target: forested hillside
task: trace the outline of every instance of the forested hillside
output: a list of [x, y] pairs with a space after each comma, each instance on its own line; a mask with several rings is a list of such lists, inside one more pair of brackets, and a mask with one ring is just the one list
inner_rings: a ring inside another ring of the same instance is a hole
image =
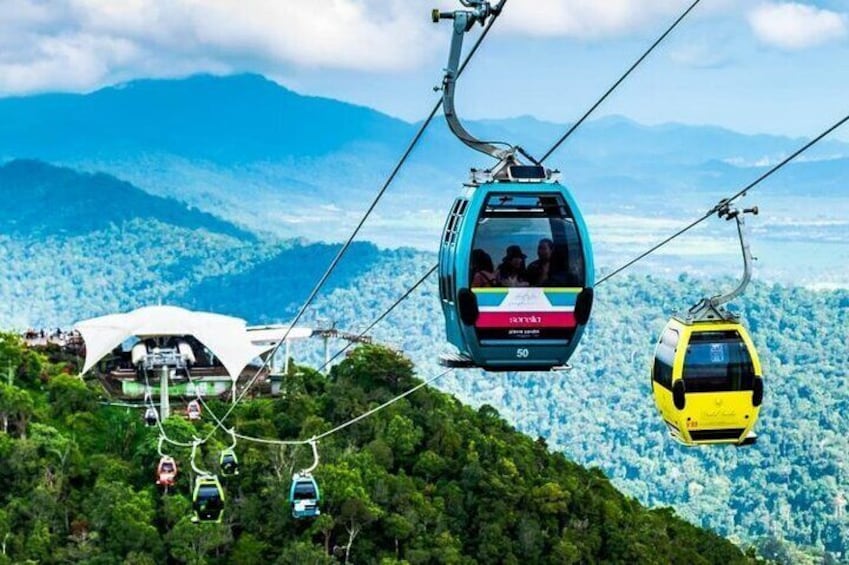
[[[492, 404], [523, 432], [541, 436], [580, 464], [601, 467], [619, 488], [648, 505], [673, 505], [682, 516], [736, 539], [779, 538], [845, 556], [849, 545], [849, 525], [845, 519], [849, 465], [849, 423], [842, 411], [849, 403], [846, 367], [849, 363], [849, 291], [822, 292], [760, 283], [752, 284], [744, 297], [736, 301], [760, 351], [766, 379], [766, 396], [757, 429], [760, 439], [754, 447], [682, 448], [669, 439], [652, 404], [649, 371], [655, 340], [670, 315], [706, 295], [734, 285], [735, 280], [707, 281], [682, 275], [676, 279], [623, 275], [599, 287], [590, 326], [572, 362], [574, 369], [564, 373], [538, 374], [486, 374], [475, 371], [458, 371], [442, 380], [440, 386], [473, 405]], [[357, 291], [339, 289], [316, 307], [326, 315], [335, 314], [344, 327], [362, 328], [406, 290], [428, 267], [431, 260], [423, 257], [416, 263], [386, 264], [361, 280]], [[434, 283], [412, 296], [374, 332], [376, 337], [410, 353], [417, 365], [434, 375], [438, 352], [444, 350], [442, 321]]]
[[[87, 317], [173, 300], [226, 313], [250, 312], [252, 322], [278, 321], [303, 298], [339, 249], [339, 245], [311, 244], [297, 240], [269, 240], [245, 231], [224, 220], [186, 206], [180, 202], [151, 195], [130, 184], [104, 174], [87, 174], [37, 161], [18, 160], [0, 166], [0, 196], [11, 205], [0, 208], [0, 262], [5, 266], [0, 281], [0, 327], [13, 328], [68, 326]], [[349, 251], [349, 261], [329, 280], [328, 289], [347, 286], [349, 279], [368, 270], [379, 252], [374, 245], [357, 242]], [[280, 307], [263, 311], [262, 301], [272, 294], [282, 301]], [[258, 283], [263, 290], [258, 295], [252, 287]]]
[[[599, 288], [593, 319], [569, 373], [553, 375], [488, 375], [462, 371], [448, 376], [439, 385], [474, 405], [492, 404], [525, 433], [540, 436], [581, 464], [601, 467], [620, 489], [647, 505], [672, 505], [687, 519], [738, 539], [779, 538], [845, 555], [849, 531], [844, 519], [849, 427], [839, 408], [846, 405], [847, 292], [826, 293], [755, 283], [740, 301], [767, 369], [767, 397], [758, 430], [762, 436], [755, 448], [684, 450], [668, 441], [650, 402], [647, 370], [655, 337], [670, 313], [715, 290], [696, 278], [648, 278], [642, 276], [617, 278]], [[252, 323], [287, 321], [338, 248], [334, 246], [248, 241], [212, 229], [210, 224], [193, 228], [137, 217], [85, 233], [29, 236], [8, 232], [0, 237], [0, 257], [6, 267], [0, 281], [0, 318], [6, 327], [65, 326], [84, 318], [129, 309], [159, 301], [241, 316]], [[344, 260], [305, 322], [335, 321], [346, 330], [362, 329], [435, 262], [433, 255], [404, 250], [378, 251], [369, 244], [357, 244]], [[426, 375], [436, 370], [436, 355], [445, 349], [441, 316], [433, 284], [428, 283], [376, 329], [375, 336], [410, 354]], [[299, 353], [315, 363], [319, 356], [300, 346]]]
[[256, 239], [254, 235], [216, 217], [189, 207], [177, 199], [154, 196], [128, 183], [106, 174], [87, 174], [33, 160], [15, 160], [0, 166], [0, 198], [8, 204], [0, 208], [0, 233], [38, 238], [62, 234], [72, 236], [85, 234], [134, 220], [155, 221], [194, 230], [202, 230], [251, 241]]
[[[309, 450], [240, 442], [241, 474], [226, 481], [225, 523], [196, 525], [189, 521], [190, 470], [187, 449], [173, 451], [181, 470], [174, 489], [164, 494], [153, 484], [158, 429], [144, 427], [139, 411], [98, 405], [99, 390], [65, 374], [67, 367], [21, 345], [15, 335], [0, 334], [0, 352], [9, 370], [8, 381], [0, 384], [0, 509], [0, 564], [33, 561], [44, 563], [282, 563], [587, 563], [743, 563], [750, 561], [732, 543], [677, 518], [670, 509], [645, 510], [639, 503], [618, 493], [600, 470], [586, 470], [549, 450], [545, 442], [520, 435], [489, 406], [474, 410], [435, 390], [423, 389], [320, 443], [321, 463], [314, 473], [324, 492], [321, 517], [313, 521], [294, 522], [286, 499], [292, 472], [311, 463]], [[307, 368], [292, 368], [280, 399], [259, 399], [240, 404], [231, 423], [243, 434], [272, 438], [308, 438], [358, 415], [417, 384], [410, 361], [381, 347], [363, 347], [325, 377]], [[164, 423], [171, 438], [185, 442], [212, 431], [210, 422], [192, 424], [175, 416]], [[196, 465], [215, 470], [218, 452], [230, 442], [220, 434], [204, 445]], [[225, 407], [214, 402], [212, 408], [222, 414]]]

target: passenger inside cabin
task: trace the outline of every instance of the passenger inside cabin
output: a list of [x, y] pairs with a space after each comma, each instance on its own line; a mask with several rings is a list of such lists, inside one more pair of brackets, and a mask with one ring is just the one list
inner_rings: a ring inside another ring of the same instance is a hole
[[568, 253], [565, 247], [556, 247], [552, 249], [547, 284], [555, 287], [568, 286], [576, 283], [575, 277], [571, 276], [569, 268]]
[[544, 238], [539, 241], [537, 251], [538, 255], [538, 259], [532, 262], [527, 269], [527, 275], [528, 281], [531, 286], [540, 287], [545, 286], [549, 283], [552, 256], [554, 245], [552, 239]]
[[494, 266], [490, 255], [482, 249], [473, 249], [471, 257], [472, 287], [492, 287], [496, 285], [496, 279]]
[[496, 279], [498, 286], [509, 287], [524, 287], [529, 286], [525, 263], [526, 256], [518, 245], [511, 245], [507, 247], [506, 254], [496, 272]]

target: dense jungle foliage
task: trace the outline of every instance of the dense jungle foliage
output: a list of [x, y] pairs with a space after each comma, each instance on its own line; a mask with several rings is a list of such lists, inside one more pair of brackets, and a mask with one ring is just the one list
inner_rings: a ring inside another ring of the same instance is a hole
[[[787, 541], [810, 548], [813, 562], [846, 558], [849, 547], [849, 524], [846, 519], [849, 472], [849, 422], [843, 413], [849, 402], [846, 368], [849, 364], [849, 291], [820, 291], [756, 282], [735, 303], [752, 335], [764, 366], [766, 396], [756, 430], [760, 441], [750, 448], [721, 447], [686, 449], [669, 439], [652, 402], [649, 373], [655, 341], [670, 316], [706, 296], [734, 286], [736, 280], [706, 280], [685, 275], [672, 279], [637, 274], [618, 276], [598, 288], [591, 322], [567, 372], [548, 374], [490, 374], [461, 370], [444, 378], [438, 385], [471, 405], [491, 404], [520, 430], [534, 437], [540, 436], [580, 465], [600, 467], [619, 489], [649, 506], [672, 505], [681, 516], [737, 540], [763, 543], [766, 552], [788, 563], [800, 563], [800, 558], [774, 549]], [[431, 261], [410, 259], [409, 263], [387, 262], [347, 288], [335, 291], [315, 306], [322, 316], [334, 315], [343, 327], [359, 330], [397, 299], [427, 268]], [[423, 374], [437, 374], [436, 355], [444, 350], [442, 317], [434, 283], [414, 294], [372, 332], [377, 339], [409, 353]]]
[[[488, 405], [475, 410], [436, 390], [424, 388], [372, 416], [320, 442], [321, 463], [315, 473], [324, 493], [320, 518], [298, 523], [290, 517], [287, 495], [292, 473], [312, 463], [310, 449], [239, 442], [242, 473], [224, 483], [228, 499], [224, 523], [195, 525], [189, 521], [191, 474], [188, 450], [172, 450], [181, 468], [177, 484], [169, 493], [153, 485], [159, 431], [144, 426], [139, 410], [100, 405], [101, 390], [70, 375], [68, 364], [37, 351], [25, 349], [15, 335], [2, 334], [0, 352], [7, 375], [0, 387], [0, 563], [282, 563], [577, 563], [581, 562], [656, 563], [741, 563], [753, 560], [728, 541], [679, 519], [670, 509], [649, 510], [617, 492], [599, 469], [586, 470], [549, 449], [545, 442], [520, 435]], [[241, 434], [271, 438], [309, 438], [372, 408], [417, 384], [411, 362], [391, 350], [370, 346], [358, 348], [327, 377], [305, 367], [292, 368], [279, 398], [258, 398], [239, 405], [232, 421]], [[194, 424], [175, 416], [164, 424], [170, 438], [187, 443], [214, 430], [209, 420]], [[214, 471], [219, 451], [230, 443], [226, 434], [218, 433], [203, 448], [196, 465]], [[212, 401], [211, 406], [220, 415], [227, 406]]]

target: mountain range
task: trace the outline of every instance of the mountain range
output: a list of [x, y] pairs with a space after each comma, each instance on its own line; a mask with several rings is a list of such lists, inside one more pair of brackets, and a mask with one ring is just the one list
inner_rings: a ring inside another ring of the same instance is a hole
[[[325, 241], [343, 239], [391, 170], [420, 124], [409, 123], [364, 107], [318, 97], [303, 96], [255, 74], [220, 77], [203, 75], [177, 80], [140, 80], [84, 94], [50, 94], [0, 100], [0, 160], [35, 158], [89, 172], [105, 172], [130, 182], [149, 193], [179, 200], [255, 232]], [[625, 212], [646, 217], [674, 217], [711, 207], [722, 194], [736, 189], [803, 144], [804, 140], [770, 135], [745, 135], [717, 127], [674, 124], [647, 126], [616, 116], [587, 122], [548, 163], [563, 170], [563, 181], [574, 191], [588, 216]], [[437, 116], [366, 228], [366, 238], [391, 247], [406, 245], [432, 250], [443, 216], [471, 166], [485, 166], [488, 159], [467, 149], [449, 134], [441, 118]], [[770, 191], [801, 196], [845, 195], [844, 179], [849, 171], [849, 143], [827, 139], [771, 184]], [[525, 117], [470, 122], [467, 127], [482, 138], [514, 141], [538, 156], [569, 127]]]

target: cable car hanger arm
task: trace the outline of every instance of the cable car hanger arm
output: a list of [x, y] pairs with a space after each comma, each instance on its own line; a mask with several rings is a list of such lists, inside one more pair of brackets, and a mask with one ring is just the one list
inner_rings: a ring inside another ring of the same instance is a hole
[[[443, 110], [449, 127], [453, 134], [469, 147], [492, 157], [500, 161], [515, 159], [516, 148], [505, 142], [482, 141], [473, 136], [463, 125], [457, 115], [454, 103], [456, 83], [460, 73], [460, 60], [464, 36], [477, 23], [484, 25], [488, 18], [497, 18], [500, 13], [506, 0], [501, 0], [494, 9], [487, 0], [461, 0], [462, 5], [472, 9], [449, 12], [432, 11], [432, 19], [435, 24], [444, 19], [454, 20], [453, 31], [448, 63], [443, 80]], [[495, 145], [505, 145], [507, 149], [499, 148]]]
[[747, 236], [747, 230], [744, 217], [744, 214], [749, 214], [758, 215], [759, 211], [757, 206], [750, 208], [740, 210], [735, 208], [730, 208], [730, 201], [724, 200], [719, 203], [716, 215], [729, 221], [735, 219], [744, 263], [744, 270], [743, 277], [739, 285], [730, 292], [710, 298], [710, 304], [715, 307], [718, 307], [729, 302], [739, 296], [743, 294], [751, 279], [753, 258]]
[[317, 441], [313, 437], [308, 443], [312, 449], [313, 457], [313, 462], [311, 466], [303, 470], [299, 473], [303, 476], [311, 475], [314, 470], [318, 467], [319, 463], [319, 454], [317, 448]]
[[195, 459], [198, 446], [203, 444], [205, 442], [199, 438], [195, 437], [193, 440], [190, 461], [191, 466], [194, 472], [200, 476], [208, 477], [213, 474], [197, 467]]

